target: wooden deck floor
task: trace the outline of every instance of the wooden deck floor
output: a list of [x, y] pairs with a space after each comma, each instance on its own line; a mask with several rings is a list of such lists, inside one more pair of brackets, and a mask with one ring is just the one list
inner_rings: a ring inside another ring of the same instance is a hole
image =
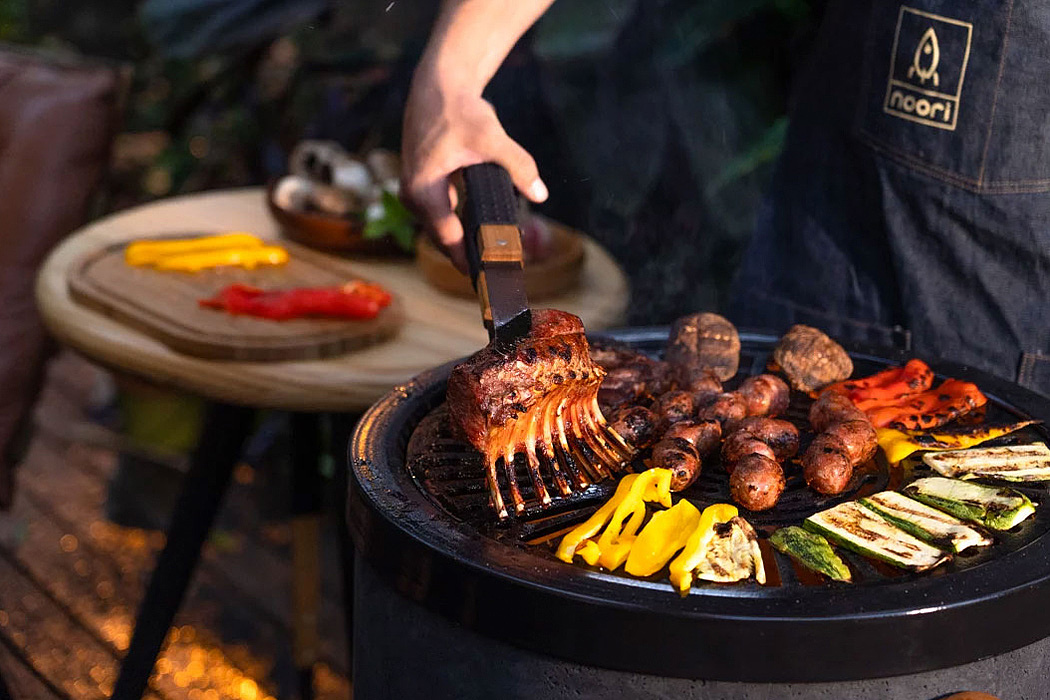
[[[120, 527], [105, 518], [108, 483], [118, 466], [117, 451], [86, 419], [85, 410], [97, 370], [68, 353], [53, 363], [38, 413], [38, 430], [18, 476], [19, 488], [13, 510], [0, 514], [0, 673], [16, 700], [94, 699], [108, 697], [131, 632], [133, 617], [164, 534], [157, 530]], [[244, 465], [238, 468], [214, 534], [153, 676], [152, 700], [256, 700], [295, 697], [296, 677], [290, 658], [290, 558], [288, 523], [261, 505], [273, 501], [275, 475]], [[321, 629], [323, 656], [315, 683], [317, 698], [350, 698], [340, 576], [334, 525], [330, 514], [324, 537]], [[158, 494], [142, 494], [147, 507]]]

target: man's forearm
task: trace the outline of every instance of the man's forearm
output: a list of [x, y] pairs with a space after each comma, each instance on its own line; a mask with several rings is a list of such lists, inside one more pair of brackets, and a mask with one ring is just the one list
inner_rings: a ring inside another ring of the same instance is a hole
[[447, 90], [480, 94], [518, 40], [555, 0], [445, 0], [435, 25], [420, 65], [420, 70], [426, 72], [429, 80]]

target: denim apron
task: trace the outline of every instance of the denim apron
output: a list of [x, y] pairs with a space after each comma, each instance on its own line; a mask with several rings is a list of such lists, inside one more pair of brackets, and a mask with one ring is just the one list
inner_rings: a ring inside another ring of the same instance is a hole
[[811, 324], [845, 340], [907, 349], [920, 356], [937, 356], [969, 364], [1050, 395], [1050, 4], [1023, 0], [832, 0], [812, 55], [794, 95], [787, 142], [733, 290], [728, 314], [743, 326], [779, 331], [796, 322]]

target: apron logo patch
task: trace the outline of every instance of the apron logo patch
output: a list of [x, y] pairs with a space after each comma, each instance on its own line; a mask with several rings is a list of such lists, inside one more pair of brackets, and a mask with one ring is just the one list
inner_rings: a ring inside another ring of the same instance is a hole
[[973, 24], [902, 6], [899, 14], [891, 57], [887, 88], [883, 109], [886, 114], [933, 127], [953, 131], [956, 126], [964, 77], [970, 52]]

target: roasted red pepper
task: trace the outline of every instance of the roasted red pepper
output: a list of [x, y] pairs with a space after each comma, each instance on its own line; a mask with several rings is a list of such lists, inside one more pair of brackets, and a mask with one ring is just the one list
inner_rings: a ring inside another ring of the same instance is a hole
[[926, 391], [932, 386], [934, 376], [933, 372], [925, 362], [917, 359], [911, 359], [904, 366], [891, 368], [865, 378], [840, 382], [829, 386], [823, 392], [834, 392], [850, 398], [862, 411]]
[[974, 384], [955, 379], [947, 379], [937, 388], [909, 396], [905, 399], [864, 410], [876, 429], [888, 427], [903, 430], [927, 429], [945, 424], [970, 411], [982, 406], [987, 402], [987, 398]]
[[361, 320], [374, 319], [391, 301], [391, 295], [378, 285], [357, 281], [336, 287], [300, 288], [267, 291], [244, 284], [234, 284], [222, 289], [215, 297], [199, 301], [202, 307], [223, 310], [236, 315], [249, 315], [274, 320], [286, 320], [309, 317], [339, 318]]

